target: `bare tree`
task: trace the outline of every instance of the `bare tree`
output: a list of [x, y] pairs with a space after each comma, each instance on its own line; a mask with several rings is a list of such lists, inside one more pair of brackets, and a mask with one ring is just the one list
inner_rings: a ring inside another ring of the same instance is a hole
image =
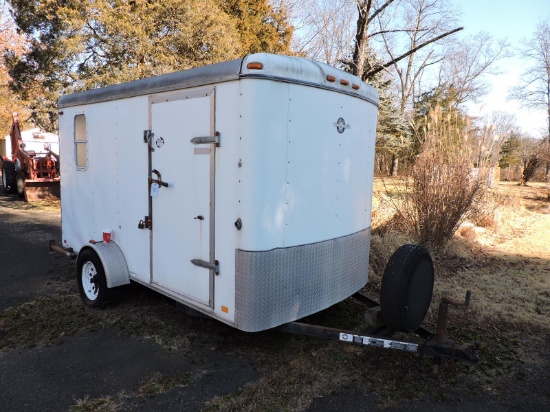
[[[541, 110], [546, 110], [548, 122], [548, 127], [546, 139], [546, 144], [550, 147], [550, 22], [547, 20], [539, 23], [531, 39], [524, 41], [520, 51], [520, 56], [531, 64], [523, 73], [519, 84], [510, 90], [510, 98], [519, 101], [523, 107], [530, 109]], [[546, 160], [546, 179], [550, 182], [550, 159]]]
[[[440, 49], [438, 51], [436, 42], [461, 29], [461, 28], [452, 29], [456, 21], [456, 14], [446, 0], [402, 0], [399, 15], [384, 13], [378, 20], [379, 28], [384, 48], [390, 60], [385, 66], [393, 68], [398, 81], [401, 98], [401, 109], [403, 113], [412, 102], [413, 98], [418, 92], [418, 84], [425, 69], [440, 62], [443, 57]], [[397, 23], [406, 30], [397, 31], [391, 28]]]
[[439, 73], [439, 85], [452, 86], [455, 92], [455, 106], [468, 101], [475, 102], [488, 93], [490, 87], [487, 81], [487, 75], [494, 75], [499, 73], [496, 63], [501, 59], [509, 56], [508, 45], [505, 40], [494, 41], [488, 33], [482, 32], [459, 40], [450, 41], [444, 51], [444, 58], [441, 63]]
[[[399, 109], [402, 115], [411, 103], [416, 92], [415, 88], [425, 68], [441, 61], [441, 55], [435, 51], [442, 39], [462, 29], [462, 27], [454, 28], [456, 13], [450, 8], [448, 0], [340, 0], [333, 1], [321, 0], [307, 0], [300, 2], [293, 0], [278, 0], [285, 3], [295, 29], [294, 33], [299, 40], [294, 46], [295, 51], [334, 64], [346, 60], [345, 67], [364, 80], [371, 80], [383, 70], [392, 69], [396, 74], [399, 85]], [[352, 2], [357, 14], [354, 36], [350, 38], [350, 6]], [[397, 172], [398, 157], [395, 153], [392, 166], [393, 174]], [[348, 56], [352, 48], [353, 54]], [[383, 60], [378, 59], [381, 54]]]
[[369, 42], [370, 38], [381, 33], [369, 33], [369, 28], [376, 20], [395, 0], [388, 0], [381, 3], [375, 0], [356, 0], [356, 4], [358, 15], [356, 25], [355, 40], [355, 44], [352, 63], [352, 69], [353, 73], [364, 80], [368, 77], [366, 68], [367, 58], [367, 54], [370, 47]]
[[483, 120], [483, 124], [488, 125], [492, 125], [494, 129], [495, 135], [497, 138], [495, 143], [496, 145], [495, 149], [499, 151], [505, 141], [509, 139], [513, 134], [519, 134], [518, 130], [517, 119], [515, 115], [506, 112], [500, 111], [492, 111], [489, 115], [485, 116]]
[[[364, 77], [369, 77], [386, 68], [390, 68], [395, 75], [398, 84], [399, 94], [399, 110], [404, 114], [412, 108], [412, 103], [416, 95], [420, 94], [419, 86], [422, 75], [427, 68], [440, 62], [443, 58], [439, 45], [441, 40], [463, 28], [456, 26], [456, 11], [452, 9], [447, 0], [401, 0], [396, 7], [391, 9], [387, 8], [381, 10], [376, 20], [378, 30], [371, 33], [371, 37], [379, 36], [383, 49], [387, 56], [387, 63], [379, 67], [375, 67], [364, 73]], [[395, 154], [392, 159], [391, 175], [397, 175], [399, 159]]]
[[275, 7], [284, 7], [294, 29], [292, 49], [296, 54], [305, 55], [316, 60], [322, 61], [335, 66], [339, 66], [343, 60], [347, 59], [349, 55], [354, 33], [352, 22], [355, 17], [355, 0], [279, 0], [271, 2]]
[[[412, 27], [405, 16], [409, 12], [407, 8], [409, 4], [423, 3], [428, 0], [271, 0], [275, 8], [284, 8], [294, 28], [292, 51], [340, 67], [345, 60], [352, 72], [364, 80], [368, 80], [383, 70], [410, 56], [414, 56], [421, 49], [461, 29], [457, 28], [447, 32], [427, 27], [436, 20], [429, 18], [425, 19], [426, 27], [418, 28]], [[373, 40], [385, 35], [403, 34], [427, 30], [429, 35], [423, 37], [410, 48], [401, 47], [402, 53], [385, 57], [384, 63], [369, 61], [369, 54], [373, 54]], [[435, 8], [446, 9], [448, 0], [431, 0]], [[379, 28], [379, 20], [384, 16], [385, 20], [383, 29]], [[452, 13], [447, 13], [443, 18], [451, 22]]]

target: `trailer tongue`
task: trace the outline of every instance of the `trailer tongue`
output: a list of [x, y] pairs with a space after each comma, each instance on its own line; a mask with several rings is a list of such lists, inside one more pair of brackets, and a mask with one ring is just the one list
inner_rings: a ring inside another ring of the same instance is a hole
[[13, 121], [10, 133], [11, 152], [1, 161], [2, 175], [2, 185], [5, 192], [10, 193], [17, 193], [27, 201], [35, 201], [56, 199], [60, 197], [59, 157], [52, 149], [52, 143], [45, 140], [45, 134], [38, 132], [32, 134], [32, 143], [23, 139], [17, 114], [13, 112]]

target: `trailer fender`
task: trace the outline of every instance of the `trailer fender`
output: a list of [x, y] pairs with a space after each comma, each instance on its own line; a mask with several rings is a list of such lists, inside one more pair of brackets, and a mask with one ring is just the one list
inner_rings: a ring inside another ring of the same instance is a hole
[[88, 243], [81, 249], [80, 253], [87, 249], [91, 249], [97, 254], [100, 259], [104, 269], [106, 279], [107, 287], [112, 288], [128, 284], [130, 283], [130, 276], [128, 266], [125, 258], [119, 246], [114, 242], [112, 241], [108, 243], [102, 242], [92, 243]]

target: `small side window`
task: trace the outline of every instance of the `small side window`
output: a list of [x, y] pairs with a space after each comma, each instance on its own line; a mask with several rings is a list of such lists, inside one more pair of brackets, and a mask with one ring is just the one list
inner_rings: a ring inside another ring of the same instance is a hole
[[74, 121], [74, 139], [75, 147], [76, 165], [78, 169], [83, 169], [87, 167], [87, 139], [86, 122], [86, 118], [84, 114], [80, 114], [75, 116]]

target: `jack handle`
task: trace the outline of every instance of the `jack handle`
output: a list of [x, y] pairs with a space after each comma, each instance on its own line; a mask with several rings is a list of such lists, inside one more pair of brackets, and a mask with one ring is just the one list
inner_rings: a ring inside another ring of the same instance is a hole
[[466, 293], [465, 299], [463, 303], [460, 303], [454, 302], [449, 299], [445, 297], [443, 297], [441, 303], [454, 306], [463, 307], [467, 308], [470, 304], [472, 292], [469, 289]]
[[[450, 344], [454, 353], [455, 348], [454, 344], [451, 340], [447, 338], [447, 324], [448, 306], [450, 305], [464, 308], [468, 308], [470, 304], [472, 292], [469, 289], [466, 293], [465, 299], [463, 303], [454, 302], [446, 297], [442, 297], [439, 307], [437, 322], [437, 328], [435, 338], [435, 342], [439, 344]], [[433, 371], [435, 375], [439, 374], [442, 361], [442, 357], [433, 357]]]
[[437, 342], [442, 342], [446, 340], [447, 332], [447, 322], [448, 306], [450, 305], [459, 307], [468, 308], [470, 304], [472, 292], [469, 289], [466, 293], [465, 299], [463, 303], [454, 302], [449, 299], [444, 297], [440, 302], [437, 323], [437, 329], [435, 338]]

